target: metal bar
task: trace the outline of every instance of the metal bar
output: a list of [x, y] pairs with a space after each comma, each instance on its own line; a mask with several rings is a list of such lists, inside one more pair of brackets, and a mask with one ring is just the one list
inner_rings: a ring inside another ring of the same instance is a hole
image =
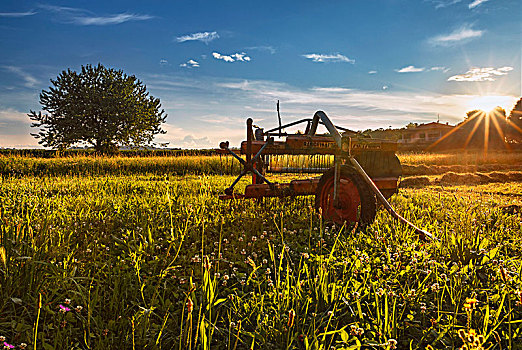
[[244, 169], [243, 170], [234, 181], [225, 191], [226, 194], [232, 193], [234, 190], [234, 186], [240, 181], [242, 177], [246, 175], [247, 171], [248, 170]]
[[386, 199], [372, 180], [367, 174], [362, 167], [353, 156], [348, 157], [350, 162], [355, 168], [369, 186], [372, 191], [376, 196], [378, 200], [385, 208], [389, 212], [391, 216], [414, 229], [421, 239], [426, 240], [426, 237], [432, 240], [440, 241], [437, 237], [433, 236], [430, 232], [421, 229], [416, 226], [397, 213]]
[[341, 163], [337, 156], [334, 162], [334, 178], [333, 199], [333, 204], [335, 208], [339, 208], [339, 190], [341, 170], [340, 168], [341, 164]]
[[283, 125], [282, 126], [267, 130], [265, 133], [265, 134], [269, 133], [292, 126], [305, 122], [311, 121], [313, 119], [309, 118], [304, 118], [306, 119], [303, 119], [293, 122]]
[[[350, 129], [342, 127], [335, 125], [334, 126], [338, 129], [339, 129], [343, 131], [346, 131], [356, 134], [356, 132]], [[324, 123], [320, 122], [319, 122], [320, 124], [325, 125]]]
[[337, 145], [340, 150], [341, 148], [341, 141], [342, 137], [341, 136], [334, 125], [323, 111], [318, 111], [314, 114], [314, 118], [316, 115], [319, 116], [322, 122], [330, 133]]

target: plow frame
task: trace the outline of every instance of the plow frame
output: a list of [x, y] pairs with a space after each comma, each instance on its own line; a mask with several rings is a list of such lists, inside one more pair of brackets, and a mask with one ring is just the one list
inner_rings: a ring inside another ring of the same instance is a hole
[[[397, 178], [389, 177], [380, 177], [372, 179], [366, 172], [352, 154], [352, 150], [360, 149], [365, 150], [386, 150], [386, 144], [374, 144], [361, 142], [352, 138], [356, 133], [348, 129], [334, 125], [323, 111], [317, 111], [312, 118], [303, 119], [270, 129], [265, 132], [261, 128], [254, 126], [251, 118], [247, 118], [247, 140], [241, 143], [241, 153], [245, 155], [246, 161], [229, 148], [229, 141], [221, 142], [218, 152], [222, 154], [230, 154], [243, 165], [243, 170], [219, 199], [282, 197], [302, 195], [314, 195], [320, 179], [293, 180], [288, 183], [276, 183], [269, 181], [266, 177], [266, 166], [264, 157], [272, 155], [334, 155], [333, 207], [339, 207], [339, 189], [341, 177], [341, 167], [347, 165], [353, 168], [366, 184], [376, 198], [378, 203], [382, 204], [392, 217], [414, 229], [422, 240], [439, 240], [428, 232], [417, 227], [396, 212], [380, 190], [397, 190]], [[234, 193], [234, 186], [248, 173], [252, 173], [252, 185], [248, 185], [244, 194]], [[282, 131], [283, 129], [307, 122], [305, 133], [300, 135], [292, 135]], [[321, 136], [316, 136], [317, 127], [321, 124], [325, 126], [331, 135]], [[286, 141], [275, 141], [273, 137], [282, 137], [287, 136]], [[343, 136], [339, 133], [338, 129], [344, 131]], [[256, 127], [255, 134], [252, 128]]]

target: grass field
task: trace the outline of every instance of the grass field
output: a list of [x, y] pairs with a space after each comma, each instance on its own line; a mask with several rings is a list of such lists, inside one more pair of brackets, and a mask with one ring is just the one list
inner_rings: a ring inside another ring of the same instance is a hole
[[[155, 168], [148, 158], [133, 160], [134, 171], [122, 166], [118, 171], [109, 170], [127, 160], [97, 158], [107, 171], [87, 171], [82, 175], [64, 175], [61, 170], [38, 177], [26, 170], [0, 178], [0, 335], [9, 345], [27, 344], [27, 349], [121, 349], [332, 349], [395, 349], [457, 349], [474, 337], [489, 349], [518, 349], [522, 340], [522, 254], [521, 229], [522, 183], [512, 182], [470, 186], [433, 186], [402, 190], [392, 197], [392, 203], [407, 219], [441, 237], [441, 243], [422, 243], [407, 228], [392, 220], [381, 208], [373, 225], [361, 229], [325, 225], [313, 208], [313, 197], [280, 200], [221, 202], [216, 197], [233, 180], [233, 176], [199, 175], [160, 175], [160, 170], [172, 167], [173, 160], [158, 160], [158, 172], [140, 171]], [[60, 169], [68, 162], [92, 162], [86, 158], [45, 160], [48, 168]], [[179, 168], [210, 169], [200, 156], [194, 163], [180, 158]], [[4, 168], [18, 169], [11, 163], [30, 164], [35, 159], [2, 159]], [[468, 350], [481, 347], [468, 344]]]

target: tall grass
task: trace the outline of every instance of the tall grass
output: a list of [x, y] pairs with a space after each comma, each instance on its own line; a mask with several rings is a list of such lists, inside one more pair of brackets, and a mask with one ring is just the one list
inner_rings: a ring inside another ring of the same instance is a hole
[[[126, 175], [153, 174], [161, 176], [165, 174], [177, 175], [194, 174], [213, 174], [217, 175], [228, 174], [238, 174], [240, 170], [240, 164], [230, 156], [200, 156], [167, 156], [133, 157], [118, 156], [114, 157], [76, 156], [56, 158], [25, 157], [17, 156], [0, 156], [0, 175], [6, 177], [31, 175], [36, 176], [81, 175]], [[499, 169], [493, 168], [488, 171], [510, 169], [510, 167], [519, 167], [522, 163], [522, 153], [489, 153], [486, 157], [481, 153], [449, 153], [445, 154], [425, 153], [407, 153], [397, 155], [404, 166], [416, 166], [420, 165], [433, 166], [453, 165], [458, 166], [469, 166], [496, 165]], [[288, 157], [278, 156], [273, 158], [272, 165], [276, 167], [308, 167], [312, 166], [327, 167], [331, 160], [329, 156], [316, 156], [312, 161], [310, 157], [300, 156], [294, 156]], [[412, 174], [418, 175], [426, 169], [411, 169]]]
[[[522, 340], [521, 274], [522, 262], [520, 215], [506, 212], [501, 205], [521, 204], [502, 194], [480, 194], [456, 187], [447, 192], [429, 190], [403, 190], [392, 202], [407, 219], [441, 237], [442, 243], [422, 244], [409, 229], [391, 220], [385, 212], [379, 210], [375, 224], [363, 229], [325, 225], [314, 210], [312, 197], [278, 200], [221, 202], [216, 198], [233, 177], [201, 176], [121, 176], [75, 176], [2, 178], [0, 187], [0, 333], [8, 344], [28, 343], [28, 348], [51, 349], [65, 348], [264, 349], [427, 348], [458, 348], [464, 343], [458, 333], [475, 331], [483, 336], [487, 347], [508, 348]], [[511, 184], [518, 192], [521, 185]]]

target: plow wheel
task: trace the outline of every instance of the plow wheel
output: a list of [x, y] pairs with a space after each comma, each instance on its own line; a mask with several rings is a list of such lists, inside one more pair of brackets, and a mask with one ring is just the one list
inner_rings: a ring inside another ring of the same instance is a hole
[[374, 196], [362, 178], [356, 172], [352, 167], [342, 165], [341, 169], [339, 189], [339, 202], [337, 206], [334, 205], [334, 167], [325, 172], [320, 179], [316, 192], [315, 203], [316, 210], [321, 209], [323, 218], [328, 221], [341, 225], [345, 222], [352, 223], [369, 224], [373, 222], [376, 214], [376, 204]]

